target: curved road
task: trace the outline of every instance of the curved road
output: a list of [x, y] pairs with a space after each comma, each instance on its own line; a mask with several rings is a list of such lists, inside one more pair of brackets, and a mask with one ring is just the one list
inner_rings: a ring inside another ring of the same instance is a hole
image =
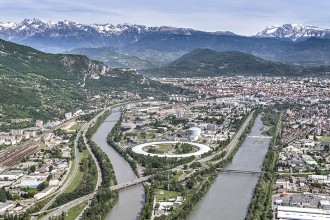
[[[142, 154], [148, 156], [166, 157], [170, 158], [176, 157], [180, 158], [182, 157], [199, 156], [211, 150], [211, 148], [205, 145], [197, 143], [190, 142], [170, 141], [162, 141], [160, 142], [154, 142], [144, 143], [136, 146], [132, 148], [132, 151], [138, 154]], [[144, 147], [152, 145], [165, 144], [175, 144], [177, 143], [186, 143], [194, 146], [198, 148], [199, 149], [197, 152], [185, 154], [161, 154], [149, 153], [143, 150]]]
[[[73, 172], [69, 177], [69, 178], [61, 187], [57, 194], [40, 210], [40, 212], [44, 212], [45, 211], [51, 206], [58, 196], [62, 194], [72, 182], [76, 175], [78, 170], [79, 157], [77, 148], [78, 144], [78, 141], [82, 133], [85, 138], [85, 134], [88, 129], [91, 125], [91, 124], [95, 122], [97, 118], [103, 114], [108, 108], [102, 111], [91, 120], [87, 123], [84, 124], [79, 131], [76, 137], [74, 142], [75, 162], [75, 166]], [[97, 189], [101, 182], [100, 172], [100, 168], [98, 163], [95, 157], [91, 152], [90, 148], [86, 145], [94, 160], [96, 164], [98, 172], [98, 177], [97, 186], [95, 190]], [[30, 219], [34, 220], [37, 219], [33, 217]], [[84, 141], [86, 144], [86, 140], [84, 137]]]

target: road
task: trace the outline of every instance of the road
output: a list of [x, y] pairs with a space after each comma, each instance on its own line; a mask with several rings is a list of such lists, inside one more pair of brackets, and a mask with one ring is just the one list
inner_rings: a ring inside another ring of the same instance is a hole
[[[88, 123], [85, 123], [79, 131], [75, 139], [74, 144], [75, 160], [75, 164], [73, 172], [68, 178], [67, 180], [61, 187], [57, 194], [39, 211], [42, 212], [43, 212], [49, 208], [57, 198], [57, 197], [63, 193], [72, 182], [76, 175], [78, 170], [79, 164], [79, 158], [77, 146], [78, 146], [78, 141], [83, 131], [84, 132], [88, 127]], [[37, 218], [33, 217], [32, 216], [31, 220], [35, 220]]]
[[[75, 166], [73, 172], [68, 178], [69, 178], [61, 187], [57, 194], [40, 210], [40, 212], [44, 212], [46, 210], [51, 206], [58, 196], [62, 194], [72, 182], [76, 175], [79, 167], [79, 155], [77, 147], [78, 145], [78, 140], [83, 133], [84, 141], [86, 144], [85, 134], [88, 129], [97, 119], [99, 117], [108, 109], [105, 109], [98, 114], [91, 120], [83, 125], [79, 131], [75, 139], [74, 144], [75, 164]], [[91, 151], [89, 147], [89, 146], [86, 145], [88, 149], [96, 163], [98, 172], [98, 177], [97, 186], [95, 190], [96, 191], [101, 182], [102, 179], [99, 165], [94, 155]], [[32, 217], [31, 220], [35, 220], [37, 218]]]
[[[98, 162], [89, 145], [86, 138], [86, 133], [88, 129], [85, 129], [83, 133], [83, 137], [84, 143], [93, 159], [96, 165], [97, 169], [98, 176], [96, 186], [94, 190], [95, 193], [97, 189], [101, 186], [102, 182], [102, 174], [100, 166]], [[88, 203], [80, 214], [77, 219], [81, 219], [80, 218], [82, 215], [85, 209], [89, 207], [89, 205]]]

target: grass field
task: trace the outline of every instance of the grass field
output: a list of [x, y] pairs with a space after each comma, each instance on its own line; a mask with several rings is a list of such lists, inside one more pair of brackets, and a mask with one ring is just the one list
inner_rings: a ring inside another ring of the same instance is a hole
[[168, 152], [172, 150], [173, 148], [172, 149], [172, 144], [158, 144], [157, 146], [159, 147], [155, 148], [151, 146], [147, 146], [142, 149], [145, 150], [147, 152], [153, 152], [148, 150], [152, 149], [154, 153], [159, 154], [163, 154]]
[[330, 142], [330, 136], [322, 136], [320, 139], [320, 141], [326, 142]]
[[169, 191], [161, 189], [158, 189], [156, 195], [157, 202], [158, 201], [162, 200], [163, 201], [167, 201], [169, 199], [176, 199], [177, 196], [180, 196], [180, 193], [176, 191]]
[[[178, 147], [172, 144], [165, 143], [167, 144], [157, 144], [157, 147], [149, 146], [144, 147], [143, 150], [150, 153], [160, 154], [164, 154], [169, 153], [180, 155], [181, 154], [193, 153], [198, 151], [198, 148], [194, 146], [185, 146], [182, 144]], [[192, 150], [183, 150], [188, 147], [192, 148], [190, 149]]]
[[[65, 193], [73, 192], [79, 185], [82, 180], [84, 173], [80, 171], [79, 167], [77, 173], [75, 177], [71, 183], [64, 192]], [[78, 167], [80, 162], [83, 158], [87, 158], [88, 156], [88, 151], [87, 149], [80, 153], [79, 151], [79, 160]], [[74, 167], [74, 164], [73, 165]]]
[[83, 210], [87, 204], [87, 202], [83, 202], [85, 203], [82, 203], [78, 205], [73, 207], [74, 208], [69, 209], [65, 215], [65, 220], [75, 220]]
[[183, 175], [183, 171], [178, 171], [176, 175], [175, 175], [171, 177], [175, 180], [177, 180]]
[[83, 123], [76, 123], [67, 130], [74, 130], [72, 131], [77, 130], [79, 131], [83, 125]]

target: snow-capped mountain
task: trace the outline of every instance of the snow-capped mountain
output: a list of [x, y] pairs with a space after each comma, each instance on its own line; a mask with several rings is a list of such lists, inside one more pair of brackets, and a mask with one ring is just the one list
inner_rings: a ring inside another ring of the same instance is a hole
[[315, 26], [311, 26], [298, 24], [285, 24], [281, 26], [276, 26], [266, 27], [263, 31], [259, 32], [256, 36], [261, 37], [282, 38], [286, 39], [290, 39], [294, 41], [299, 41], [304, 40], [308, 38], [314, 37], [319, 38], [330, 38], [330, 29], [319, 28]]
[[[157, 27], [149, 27], [142, 25], [121, 24], [117, 25], [109, 24], [97, 24], [87, 25], [65, 20], [56, 22], [51, 21], [45, 22], [38, 19], [26, 19], [21, 22], [0, 22], [0, 38], [2, 39], [24, 44], [46, 51], [53, 51], [55, 47], [64, 50], [80, 47], [89, 47], [112, 46], [118, 47], [134, 43], [147, 36], [174, 36], [178, 35], [182, 36], [201, 35], [209, 34], [212, 35], [235, 35], [231, 32], [205, 32], [187, 28], [178, 28], [165, 26]], [[44, 47], [48, 45], [48, 49]]]

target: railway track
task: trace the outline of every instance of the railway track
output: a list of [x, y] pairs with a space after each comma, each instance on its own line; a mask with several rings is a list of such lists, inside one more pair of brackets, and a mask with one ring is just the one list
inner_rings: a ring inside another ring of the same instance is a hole
[[[4, 168], [5, 170], [11, 166], [12, 166], [19, 163], [25, 156], [28, 156], [33, 153], [39, 148], [41, 144], [36, 141], [36, 137], [35, 139], [23, 144], [24, 145], [19, 145], [10, 150], [6, 151], [7, 152], [0, 153], [0, 167]], [[66, 127], [69, 124], [74, 121], [76, 120], [74, 119], [70, 119], [64, 123], [50, 130], [43, 134], [38, 137], [39, 140], [43, 137], [57, 129]]]
[[0, 156], [1, 166], [6, 168], [14, 165], [20, 162], [24, 157], [29, 155], [31, 154], [39, 148], [40, 144], [36, 143], [29, 143], [29, 144], [21, 146], [12, 150], [1, 155]]

